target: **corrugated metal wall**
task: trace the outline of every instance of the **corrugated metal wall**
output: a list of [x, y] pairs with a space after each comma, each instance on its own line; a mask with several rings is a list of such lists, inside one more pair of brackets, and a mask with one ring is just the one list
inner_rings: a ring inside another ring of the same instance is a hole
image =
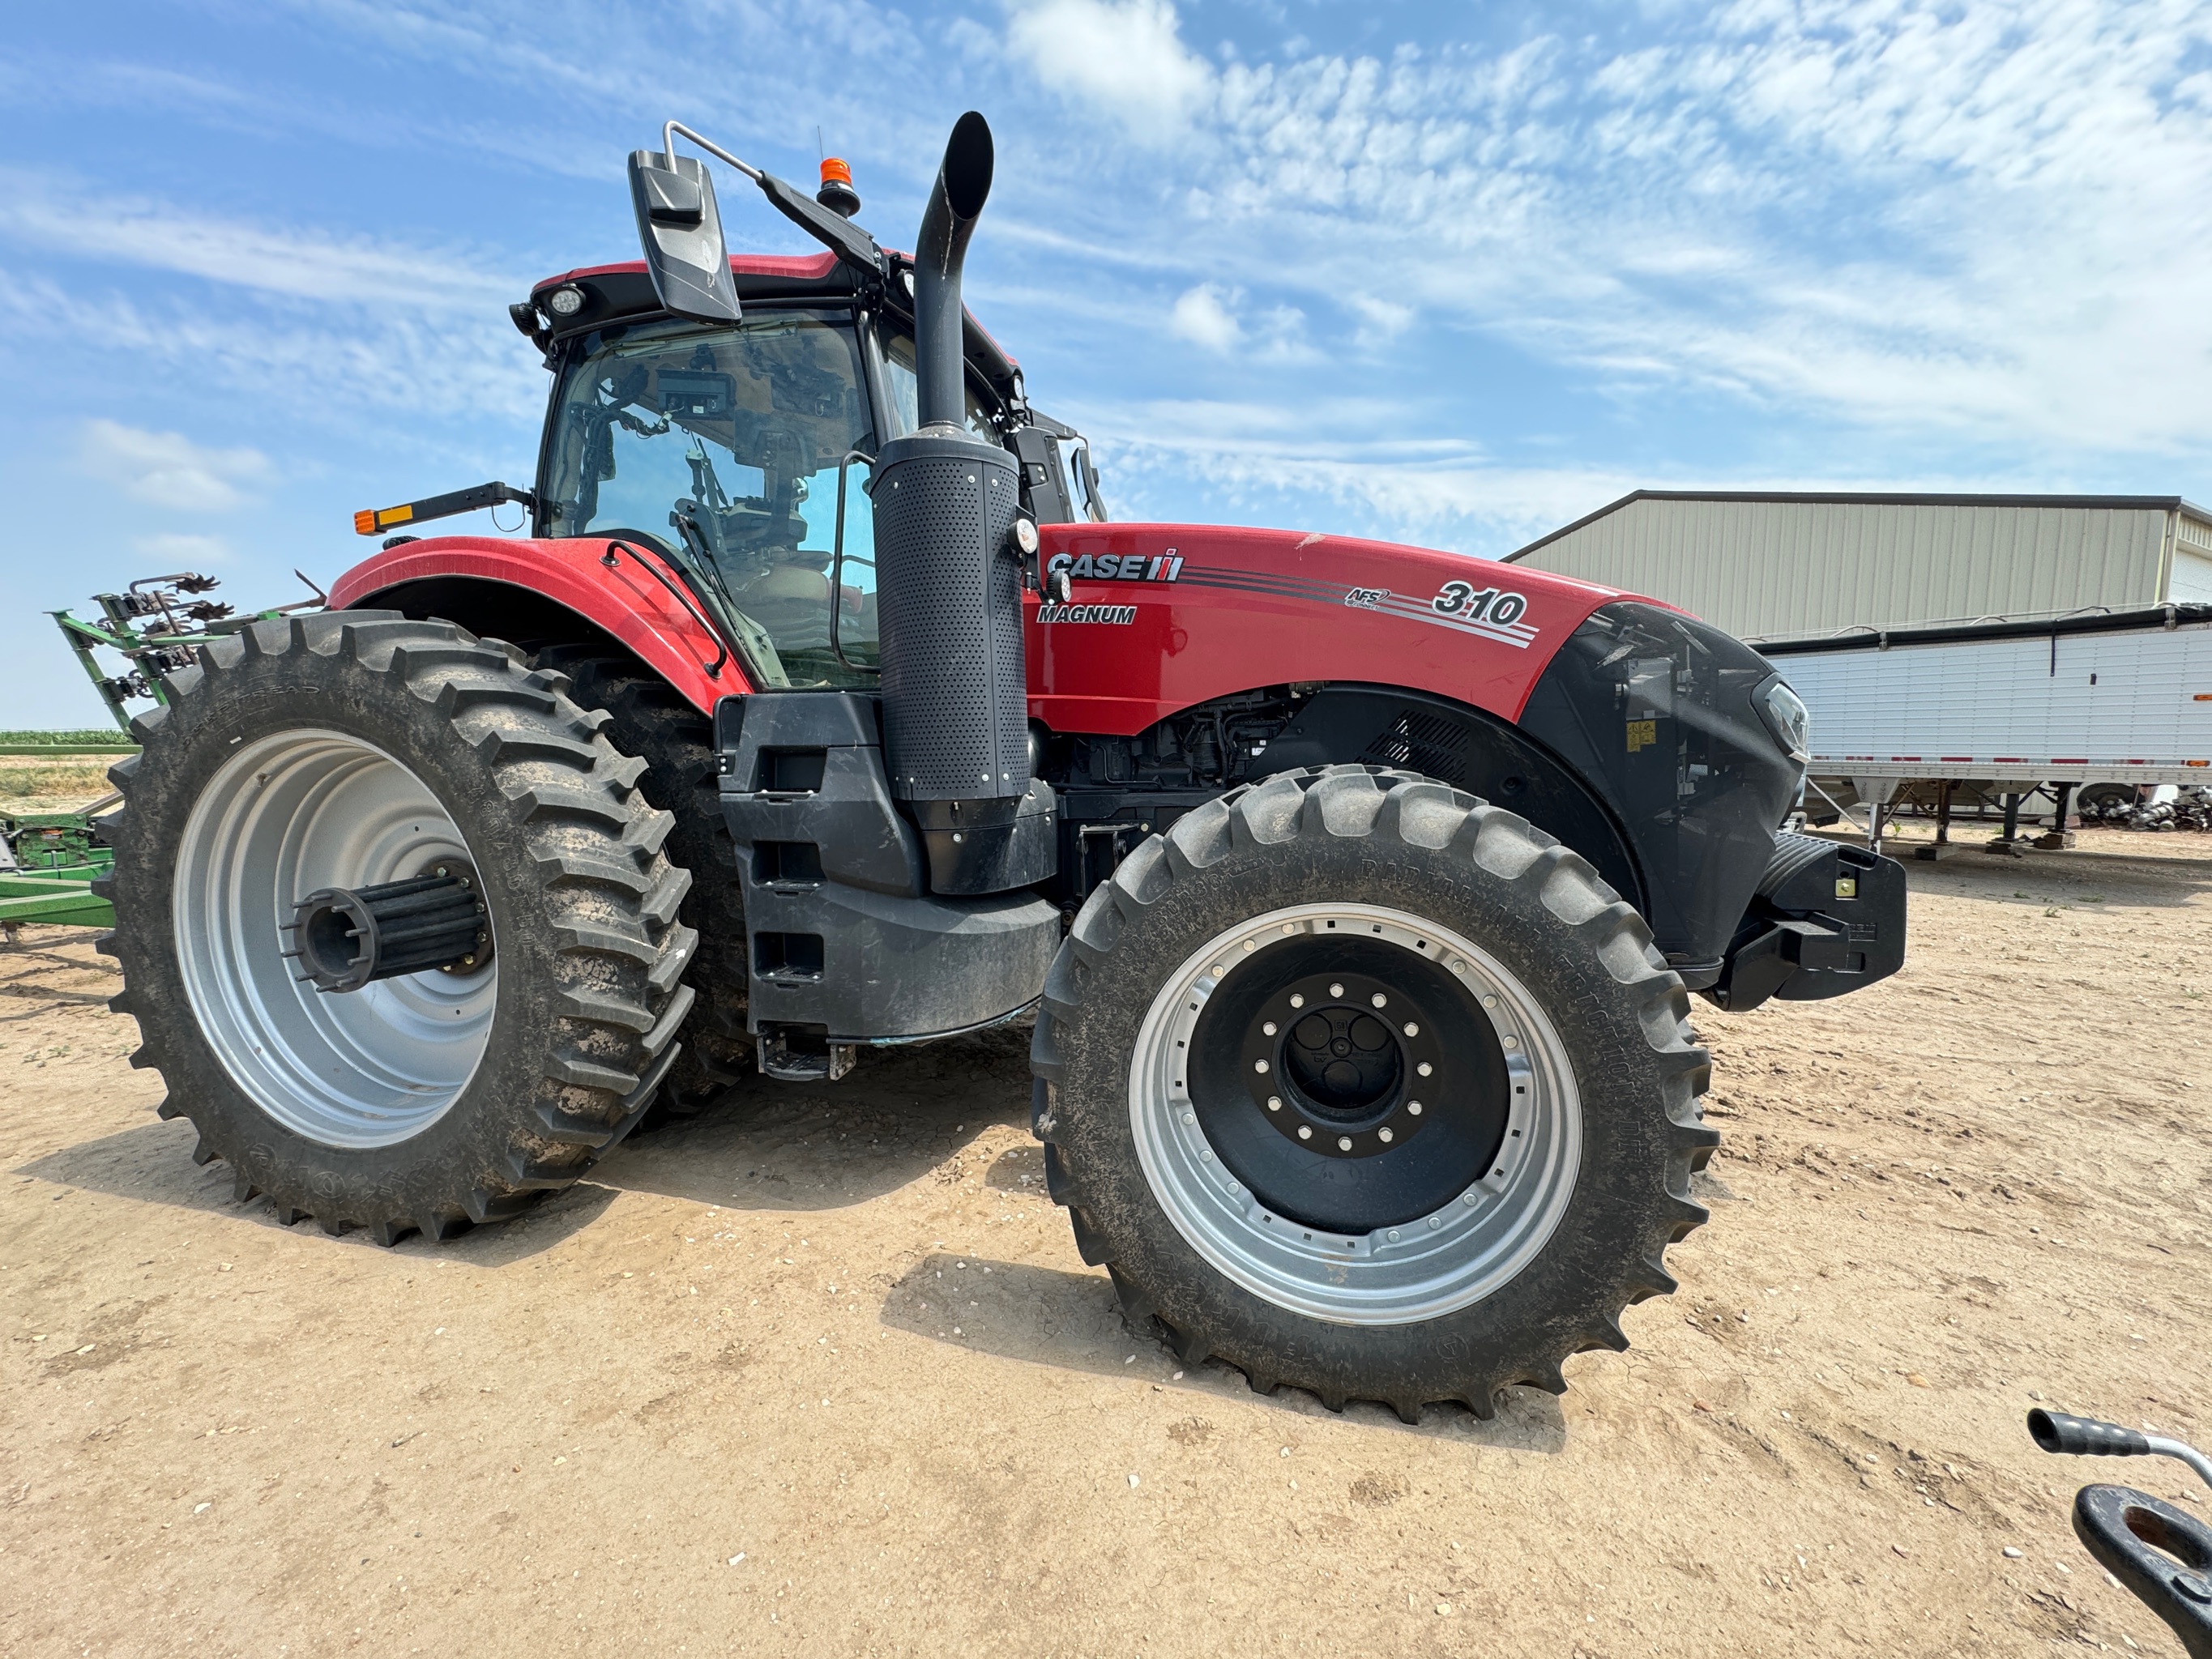
[[1664, 599], [1745, 638], [1805, 637], [1858, 625], [1877, 628], [1995, 615], [2024, 616], [2100, 605], [2122, 609], [2160, 602], [2171, 513], [2161, 508], [1638, 499], [1528, 553], [1520, 562]]
[[2179, 602], [2212, 602], [2212, 526], [2185, 513], [2177, 514], [2174, 554], [2166, 599]]

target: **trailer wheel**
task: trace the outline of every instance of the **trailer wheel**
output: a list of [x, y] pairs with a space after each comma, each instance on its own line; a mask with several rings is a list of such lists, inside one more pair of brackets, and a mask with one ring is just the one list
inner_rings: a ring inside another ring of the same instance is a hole
[[[567, 1186], [637, 1122], [673, 1060], [694, 993], [678, 983], [696, 939], [678, 916], [690, 877], [662, 851], [672, 822], [637, 792], [646, 762], [624, 756], [600, 733], [609, 717], [583, 709], [499, 646], [448, 624], [362, 611], [254, 623], [163, 684], [168, 707], [134, 723], [144, 751], [112, 772], [125, 805], [103, 822], [118, 858], [106, 887], [118, 920], [101, 947], [121, 961], [126, 988], [111, 1006], [137, 1017], [143, 1042], [132, 1064], [160, 1069], [170, 1089], [161, 1115], [190, 1117], [200, 1133], [194, 1160], [228, 1163], [239, 1200], [265, 1193], [287, 1224], [311, 1213], [331, 1234], [362, 1226], [385, 1244], [416, 1228], [435, 1237], [520, 1212], [545, 1191]], [[405, 921], [329, 931], [309, 894], [339, 889], [358, 907], [393, 885], [432, 878], [481, 896], [482, 943], [446, 964], [402, 971]], [[307, 975], [354, 951], [392, 970], [353, 989], [324, 989]]]
[[1563, 1391], [1562, 1360], [1586, 1348], [1624, 1348], [1622, 1307], [1674, 1288], [1663, 1250], [1706, 1218], [1688, 1186], [1719, 1137], [1699, 1119], [1709, 1059], [1690, 1039], [1687, 997], [1640, 919], [1579, 856], [1517, 817], [1411, 774], [1342, 765], [1278, 776], [1194, 811], [1133, 853], [1085, 904], [1049, 976], [1033, 1043], [1036, 1118], [1052, 1195], [1067, 1208], [1085, 1260], [1108, 1267], [1133, 1320], [1158, 1316], [1187, 1364], [1217, 1356], [1243, 1369], [1258, 1392], [1293, 1384], [1338, 1410], [1351, 1398], [1380, 1400], [1413, 1422], [1427, 1402], [1457, 1400], [1486, 1418], [1500, 1389], [1519, 1382]]
[[653, 1115], [693, 1117], [755, 1073], [752, 1044], [746, 1029], [749, 963], [738, 850], [721, 810], [711, 720], [638, 660], [582, 647], [556, 647], [538, 653], [537, 664], [568, 677], [569, 695], [584, 708], [604, 709], [614, 717], [607, 733], [624, 752], [647, 759], [650, 768], [638, 785], [650, 804], [674, 814], [668, 852], [695, 877], [681, 918], [700, 935], [686, 980], [700, 995], [684, 1032], [684, 1051], [669, 1074]]

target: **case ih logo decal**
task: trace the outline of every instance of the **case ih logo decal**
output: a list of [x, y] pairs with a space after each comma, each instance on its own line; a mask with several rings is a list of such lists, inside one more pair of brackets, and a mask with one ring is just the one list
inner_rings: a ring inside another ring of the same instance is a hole
[[1063, 604], [1045, 603], [1039, 605], [1036, 619], [1040, 624], [1080, 623], [1110, 625], [1129, 625], [1133, 623], [1137, 607], [1132, 605]]
[[1173, 547], [1157, 556], [1085, 555], [1075, 557], [1066, 554], [1055, 555], [1048, 563], [1048, 574], [1066, 571], [1071, 578], [1108, 580], [1176, 582], [1179, 580], [1184, 562]]
[[[1448, 582], [1427, 601], [1385, 589], [1231, 567], [1188, 565], [1175, 547], [1154, 555], [1054, 555], [1046, 564], [1047, 574], [1064, 573], [1076, 580], [1177, 583], [1334, 606], [1349, 606], [1471, 634], [1525, 650], [1540, 635], [1538, 628], [1522, 621], [1529, 603], [1523, 594], [1475, 586], [1463, 580]], [[1040, 623], [1127, 623], [1133, 619], [1133, 606], [1041, 605], [1036, 617]]]

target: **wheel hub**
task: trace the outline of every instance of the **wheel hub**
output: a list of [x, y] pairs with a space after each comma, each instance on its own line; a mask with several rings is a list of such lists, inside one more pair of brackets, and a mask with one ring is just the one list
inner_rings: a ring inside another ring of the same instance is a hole
[[1401, 975], [1389, 980], [1350, 970], [1304, 975], [1267, 998], [1247, 1026], [1243, 1049], [1249, 1093], [1275, 1130], [1306, 1150], [1330, 1158], [1369, 1158], [1403, 1145], [1434, 1118], [1421, 1097], [1448, 1087], [1435, 1022], [1426, 1018]]

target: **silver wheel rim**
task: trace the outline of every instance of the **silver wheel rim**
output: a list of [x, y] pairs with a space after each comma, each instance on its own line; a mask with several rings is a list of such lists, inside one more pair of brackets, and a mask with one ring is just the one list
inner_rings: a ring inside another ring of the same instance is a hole
[[[1579, 1162], [1581, 1116], [1576, 1078], [1564, 1047], [1535, 996], [1493, 957], [1458, 933], [1399, 910], [1362, 905], [1308, 905], [1272, 911], [1227, 930], [1188, 959], [1154, 999], [1139, 1030], [1130, 1074], [1129, 1101], [1136, 1151], [1154, 1196], [1183, 1238], [1211, 1265], [1243, 1289], [1278, 1306], [1333, 1323], [1389, 1326], [1431, 1319], [1477, 1303], [1514, 1279], [1545, 1246], [1571, 1200]], [[1434, 1213], [1361, 1235], [1312, 1229], [1270, 1212], [1216, 1157], [1185, 1086], [1183, 1058], [1209, 998], [1255, 956], [1334, 924], [1443, 965], [1476, 999], [1503, 1047], [1512, 1085], [1504, 1143], [1481, 1178]]]
[[176, 857], [173, 916], [182, 976], [202, 1033], [226, 1072], [265, 1114], [286, 1127], [324, 1145], [355, 1150], [389, 1146], [418, 1134], [447, 1111], [473, 1077], [485, 1049], [496, 1000], [498, 958], [465, 976], [430, 971], [374, 981], [357, 991], [326, 994], [296, 979], [283, 929], [300, 896], [323, 886], [356, 887], [416, 876], [438, 856], [469, 858], [466, 841], [430, 790], [405, 766], [377, 747], [331, 730], [294, 729], [241, 746], [210, 781], [191, 813]]

